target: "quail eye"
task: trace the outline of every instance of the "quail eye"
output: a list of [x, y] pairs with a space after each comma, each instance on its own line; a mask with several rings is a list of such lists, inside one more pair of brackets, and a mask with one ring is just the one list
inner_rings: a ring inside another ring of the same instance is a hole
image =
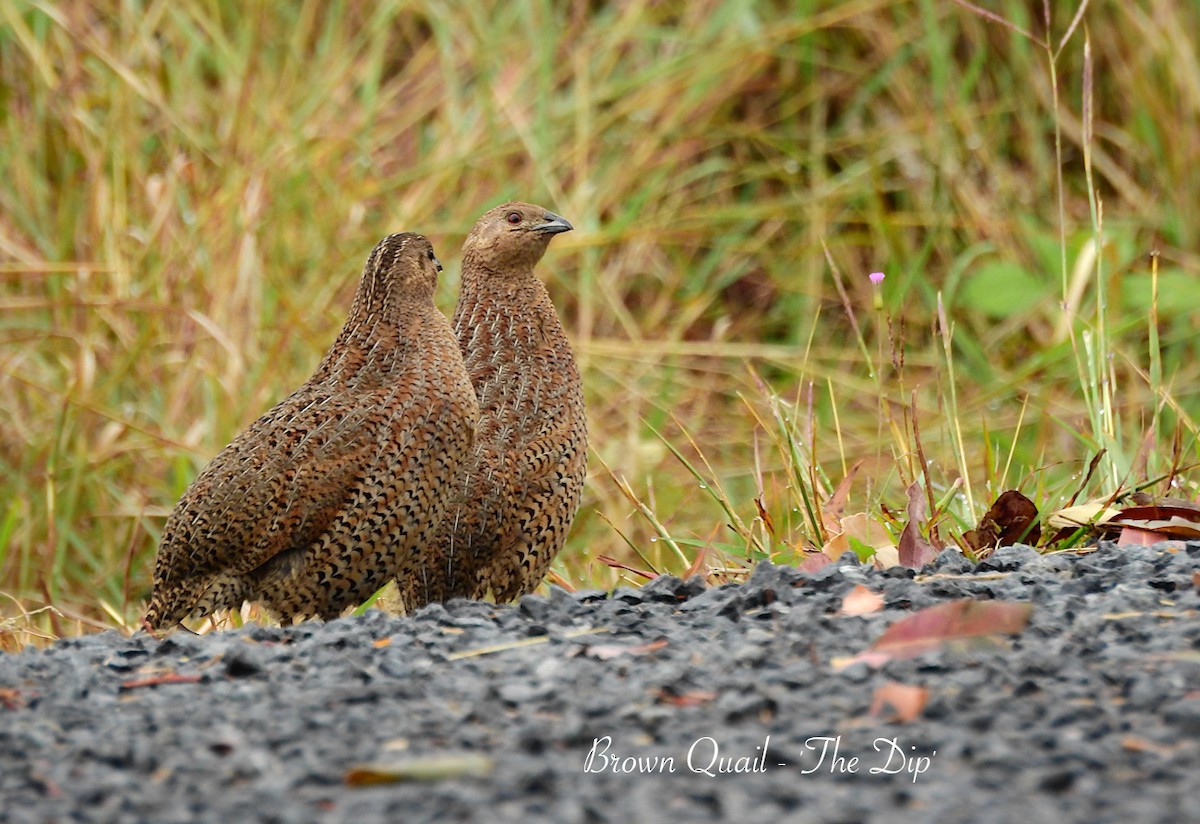
[[436, 261], [436, 256], [431, 248], [427, 253], [427, 259], [431, 261]]
[[509, 224], [515, 225], [521, 222], [521, 217], [520, 213], [514, 211], [507, 214], [506, 218]]

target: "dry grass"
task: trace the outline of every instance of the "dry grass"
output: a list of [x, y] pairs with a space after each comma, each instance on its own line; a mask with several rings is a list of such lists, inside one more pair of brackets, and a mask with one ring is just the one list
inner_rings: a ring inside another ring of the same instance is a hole
[[[934, 0], [815, 2], [801, 15], [774, 3], [442, 3], [0, 2], [0, 591], [10, 647], [16, 631], [61, 634], [133, 622], [141, 610], [162, 519], [198, 469], [237, 431], [306, 377], [340, 324], [362, 260], [379, 236], [402, 229], [429, 234], [448, 269], [441, 302], [453, 305], [458, 247], [476, 215], [510, 196], [547, 203], [576, 223], [542, 265], [584, 367], [595, 446], [586, 502], [556, 574], [569, 585], [610, 586], [622, 573], [597, 558], [670, 571], [780, 557], [821, 536], [820, 500], [861, 460], [848, 504], [895, 528], [908, 482], [925, 477], [947, 540], [971, 525], [999, 490], [1018, 485], [1045, 509], [1074, 494], [1093, 455], [1108, 450], [1084, 495], [1105, 495], [1148, 482], [1194, 494], [1198, 448], [1197, 254], [1200, 129], [1199, 9], [1188, 2], [1096, 0], [1051, 63], [1076, 9], [1056, 6], [1047, 48], [959, 5]], [[1046, 25], [1015, 0], [980, 3], [1044, 40]], [[866, 272], [887, 272], [878, 310]]]

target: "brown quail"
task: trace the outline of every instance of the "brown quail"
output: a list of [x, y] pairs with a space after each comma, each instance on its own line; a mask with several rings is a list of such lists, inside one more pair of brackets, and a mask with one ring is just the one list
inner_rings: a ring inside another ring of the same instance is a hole
[[182, 497], [166, 523], [157, 556], [153, 592], [145, 622], [153, 630], [171, 627], [192, 615], [241, 606], [244, 600], [258, 601], [285, 622], [313, 616], [329, 619], [364, 600], [394, 577], [412, 577], [420, 562], [418, 555], [441, 520], [461, 464], [470, 455], [479, 408], [450, 325], [432, 301], [440, 265], [427, 238], [403, 232], [383, 239], [368, 258], [345, 326], [311, 378], [303, 386], [256, 421], [212, 460]]
[[554, 235], [573, 229], [567, 220], [539, 206], [514, 201], [492, 209], [480, 218], [464, 243], [461, 292], [454, 316], [454, 329], [481, 408], [473, 457], [464, 465], [458, 498], [452, 503], [443, 528], [429, 552], [423, 579], [416, 586], [400, 587], [410, 607], [452, 597], [482, 598], [490, 590], [498, 602], [511, 600], [536, 588], [562, 545], [580, 504], [586, 468], [587, 430], [582, 383], [568, 341], [545, 287], [533, 273]]

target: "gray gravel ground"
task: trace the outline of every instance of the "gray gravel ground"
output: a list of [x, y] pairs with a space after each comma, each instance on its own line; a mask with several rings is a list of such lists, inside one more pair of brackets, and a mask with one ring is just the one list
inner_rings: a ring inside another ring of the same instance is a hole
[[[762, 564], [746, 584], [705, 589], [700, 582], [661, 578], [642, 589], [531, 596], [511, 608], [461, 601], [397, 619], [380, 614], [286, 628], [257, 627], [200, 637], [177, 633], [163, 641], [108, 633], [58, 643], [47, 650], [0, 656], [0, 821], [286, 822], [487, 821], [624, 822], [785, 821], [1200, 822], [1200, 542], [1182, 548], [1102, 548], [1093, 554], [1040, 556], [1026, 547], [1005, 548], [977, 568], [949, 550], [919, 576], [900, 568], [877, 573], [847, 560], [810, 575]], [[1029, 627], [1005, 649], [946, 651], [873, 669], [859, 663], [836, 673], [830, 660], [861, 652], [893, 621], [919, 608], [961, 597], [1030, 601], [1035, 605]], [[450, 756], [450, 777], [362, 787], [346, 783], [347, 772], [362, 762], [419, 762]], [[919, 720], [901, 725], [868, 716], [874, 690], [888, 680], [929, 687], [930, 698]], [[837, 615], [844, 594], [860, 582], [884, 593], [885, 610], [861, 618]], [[136, 681], [179, 675], [180, 682], [137, 686]]]

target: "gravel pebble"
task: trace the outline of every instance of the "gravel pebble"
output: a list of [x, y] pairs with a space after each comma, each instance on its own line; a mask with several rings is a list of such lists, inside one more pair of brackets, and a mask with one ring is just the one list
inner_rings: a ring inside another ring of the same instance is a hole
[[[976, 567], [955, 550], [944, 550], [924, 571], [870, 569], [848, 556], [812, 574], [761, 563], [743, 584], [712, 587], [663, 575], [639, 590], [567, 592], [557, 586], [509, 607], [455, 600], [400, 619], [380, 613], [284, 628], [258, 627], [200, 636], [178, 632], [163, 640], [106, 632], [0, 657], [0, 821], [294, 822], [491, 820], [577, 822], [794, 820], [836, 822], [1175, 822], [1195, 820], [1200, 769], [1200, 542], [1043, 555], [1027, 547], [1005, 547]], [[862, 652], [893, 622], [918, 609], [957, 598], [1031, 602], [1028, 629], [997, 647], [957, 646], [875, 668], [860, 662], [838, 670], [832, 662]], [[356, 787], [345, 780], [354, 766], [447, 759], [452, 765], [443, 777]], [[924, 711], [908, 724], [869, 714], [876, 690], [890, 681], [928, 689]], [[883, 594], [884, 610], [863, 616], [840, 615], [841, 600], [858, 583]], [[491, 759], [484, 775], [469, 757]]]

